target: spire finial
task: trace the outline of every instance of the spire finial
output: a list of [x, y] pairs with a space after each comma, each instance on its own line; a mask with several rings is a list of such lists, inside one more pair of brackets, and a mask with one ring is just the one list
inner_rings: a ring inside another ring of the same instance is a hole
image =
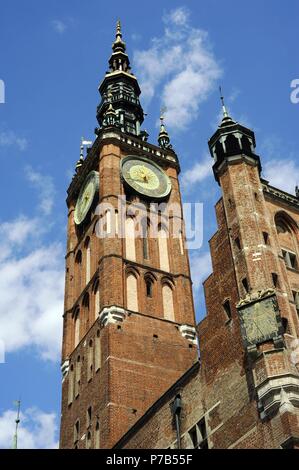
[[164, 114], [167, 110], [167, 108], [163, 106], [160, 111], [160, 130], [158, 138], [158, 142], [160, 146], [161, 147], [165, 149], [171, 149], [172, 147], [170, 143], [170, 139], [167, 130], [165, 129], [164, 120]]
[[223, 115], [224, 118], [229, 117], [225, 104], [224, 99], [222, 92], [222, 87], [220, 86], [219, 85], [220, 97], [222, 105]]
[[121, 28], [121, 23], [119, 19], [117, 20], [116, 31], [116, 38], [118, 37], [122, 37]]
[[17, 449], [18, 443], [18, 428], [20, 421], [20, 407], [21, 403], [20, 399], [14, 402], [14, 403], [17, 408], [17, 414], [15, 422], [16, 426], [15, 427], [15, 432], [13, 440], [13, 449]]

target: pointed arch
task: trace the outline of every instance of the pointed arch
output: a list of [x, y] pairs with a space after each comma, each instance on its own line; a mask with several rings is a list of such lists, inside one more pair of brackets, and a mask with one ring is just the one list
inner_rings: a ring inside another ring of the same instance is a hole
[[85, 282], [86, 286], [89, 282], [91, 277], [91, 241], [89, 235], [85, 240], [84, 244], [85, 254]]
[[95, 321], [98, 317], [100, 312], [100, 297], [99, 282], [99, 278], [97, 278], [94, 283], [93, 287], [94, 305], [94, 319]]
[[125, 226], [125, 242], [126, 258], [132, 261], [136, 261], [136, 256], [135, 235], [135, 222], [133, 218], [128, 216], [126, 217]]
[[160, 224], [158, 228], [158, 239], [159, 259], [160, 269], [164, 271], [169, 272], [170, 270], [169, 262], [168, 243], [168, 232], [166, 228], [162, 225]]
[[128, 310], [134, 311], [138, 311], [138, 284], [137, 277], [134, 271], [132, 270], [131, 270], [127, 272], [126, 276], [127, 306]]
[[164, 318], [168, 320], [173, 321], [175, 320], [174, 309], [173, 287], [173, 286], [172, 282], [167, 279], [163, 279], [165, 280], [162, 280], [162, 296], [163, 306]]

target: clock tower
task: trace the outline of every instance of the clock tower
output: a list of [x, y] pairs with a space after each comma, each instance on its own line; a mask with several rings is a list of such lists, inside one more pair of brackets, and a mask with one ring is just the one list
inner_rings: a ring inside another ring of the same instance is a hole
[[111, 448], [146, 411], [197, 359], [197, 352], [194, 311], [188, 254], [185, 243], [181, 198], [178, 176], [180, 171], [178, 158], [172, 147], [162, 119], [157, 145], [149, 144], [147, 131], [140, 129], [145, 117], [139, 100], [140, 89], [136, 78], [131, 70], [119, 21], [107, 72], [99, 88], [101, 101], [97, 109], [97, 118], [99, 126], [96, 130], [96, 138], [86, 157], [81, 156], [67, 195], [68, 217], [62, 359], [62, 406], [60, 448]]

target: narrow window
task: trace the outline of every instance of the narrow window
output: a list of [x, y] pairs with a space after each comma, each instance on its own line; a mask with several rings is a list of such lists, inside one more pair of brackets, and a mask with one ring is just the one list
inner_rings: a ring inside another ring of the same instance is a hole
[[168, 244], [168, 240], [167, 231], [162, 227], [160, 227], [158, 231], [158, 245], [159, 251], [160, 269], [164, 271], [169, 272], [169, 265]]
[[179, 232], [179, 236], [180, 252], [182, 256], [184, 253], [184, 243], [182, 231]]
[[143, 254], [143, 258], [145, 259], [149, 259], [149, 244], [148, 240], [149, 232], [148, 222], [146, 218], [142, 220], [142, 236]]
[[68, 375], [68, 402], [69, 406], [71, 404], [73, 400], [74, 390], [74, 370], [73, 363], [70, 367]]
[[95, 372], [100, 369], [101, 365], [101, 351], [100, 334], [100, 330], [97, 330], [97, 332], [95, 340]]
[[288, 319], [284, 317], [282, 317], [282, 321], [283, 331], [284, 334], [289, 333], [288, 324]]
[[136, 257], [135, 238], [135, 224], [133, 218], [129, 217], [126, 219], [125, 226], [125, 240], [126, 254], [126, 258], [133, 261], [136, 261]]
[[242, 283], [245, 293], [249, 293], [249, 287], [247, 278], [244, 278], [242, 281]]
[[278, 275], [276, 273], [272, 273], [272, 279], [273, 285], [275, 288], [279, 288], [279, 286]]
[[150, 278], [148, 278], [145, 280], [146, 286], [146, 296], [152, 298], [153, 282]]
[[91, 432], [89, 431], [87, 432], [86, 441], [86, 449], [91, 449]]
[[223, 305], [224, 310], [227, 318], [227, 320], [231, 320], [232, 316], [231, 309], [230, 301], [228, 300], [226, 300]]
[[174, 310], [173, 297], [173, 293], [172, 289], [169, 284], [164, 284], [162, 288], [163, 307], [164, 313], [164, 318], [168, 320], [174, 321]]
[[74, 429], [74, 444], [75, 444], [79, 441], [80, 433], [80, 423], [79, 419], [75, 422]]
[[240, 249], [241, 251], [241, 244], [240, 239], [238, 236], [235, 240], [235, 244], [239, 251]]
[[88, 407], [87, 411], [86, 420], [86, 427], [89, 428], [87, 427], [91, 426], [92, 414], [92, 407], [90, 407], [92, 406]]
[[93, 374], [93, 342], [91, 339], [89, 342], [88, 352], [87, 369], [87, 379], [89, 382], [92, 378]]
[[76, 348], [79, 343], [80, 339], [80, 312], [78, 308], [74, 316], [74, 347]]
[[298, 313], [299, 311], [299, 293], [295, 291], [293, 291], [293, 296], [297, 311]]
[[88, 284], [90, 280], [91, 274], [91, 264], [90, 266], [91, 260], [91, 256], [90, 239], [88, 236], [87, 238], [84, 245], [85, 249], [86, 262], [85, 265], [85, 273], [86, 277], [85, 281], [87, 285]]
[[89, 314], [90, 300], [88, 292], [86, 292], [83, 298], [82, 304], [83, 318], [82, 316], [83, 322], [84, 330], [85, 334], [89, 326]]
[[81, 375], [81, 359], [79, 355], [77, 358], [75, 374], [75, 397], [77, 397], [78, 396], [80, 391]]
[[98, 449], [100, 448], [100, 426], [98, 421], [97, 421], [95, 429], [95, 448]]
[[134, 274], [130, 273], [129, 273], [127, 277], [127, 306], [128, 310], [134, 311], [138, 311], [138, 304], [137, 283], [137, 279]]
[[269, 236], [270, 235], [266, 232], [263, 232], [263, 237], [265, 246], [266, 245], [270, 245]]
[[82, 287], [81, 279], [82, 277], [82, 254], [81, 250], [79, 250], [76, 255], [75, 260], [75, 267], [76, 267], [75, 271], [76, 281], [77, 294], [78, 296], [81, 291]]
[[197, 449], [199, 444], [198, 440], [197, 431], [197, 427], [195, 426], [190, 430], [189, 431], [189, 436], [191, 440], [192, 446], [192, 448]]
[[200, 420], [197, 426], [198, 427], [199, 441], [199, 448], [202, 449], [208, 449], [208, 441], [207, 436], [206, 423], [204, 418], [201, 420]]
[[98, 318], [100, 311], [100, 299], [99, 284], [99, 280], [97, 280], [94, 289], [94, 318], [95, 320]]

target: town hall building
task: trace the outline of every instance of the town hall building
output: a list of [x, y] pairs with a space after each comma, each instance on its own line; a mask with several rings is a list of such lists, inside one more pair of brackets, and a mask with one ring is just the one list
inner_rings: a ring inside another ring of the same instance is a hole
[[94, 143], [79, 160], [67, 194], [68, 215], [62, 359], [62, 403], [60, 448], [172, 449], [299, 448], [299, 197], [275, 188], [261, 177], [262, 163], [256, 149], [255, 133], [229, 116], [223, 101], [223, 119], [208, 144], [216, 183], [221, 186], [222, 196], [215, 206], [218, 229], [210, 241], [213, 272], [204, 283], [207, 316], [196, 326], [188, 250], [186, 244], [179, 177], [180, 161], [172, 146], [162, 118], [157, 144], [149, 143], [147, 131], [142, 130], [144, 115], [139, 99], [141, 93], [137, 79], [132, 72], [119, 21], [107, 72], [99, 88], [101, 100], [97, 110], [98, 126]]

